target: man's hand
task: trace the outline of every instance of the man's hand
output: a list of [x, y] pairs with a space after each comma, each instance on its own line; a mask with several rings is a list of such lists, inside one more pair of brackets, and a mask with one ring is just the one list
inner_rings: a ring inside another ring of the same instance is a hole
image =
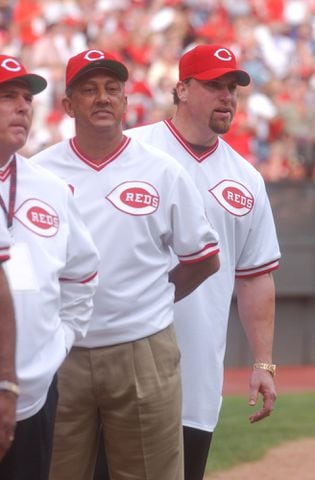
[[14, 439], [14, 435], [16, 422], [16, 402], [17, 398], [15, 394], [11, 392], [3, 390], [0, 390], [0, 461], [1, 461], [10, 447]]
[[274, 380], [270, 372], [260, 369], [253, 369], [250, 379], [250, 386], [249, 402], [248, 402], [250, 406], [255, 406], [258, 399], [258, 395], [261, 394], [263, 398], [263, 404], [262, 408], [250, 416], [249, 419], [252, 424], [263, 419], [271, 415], [274, 408], [277, 396], [275, 387]]

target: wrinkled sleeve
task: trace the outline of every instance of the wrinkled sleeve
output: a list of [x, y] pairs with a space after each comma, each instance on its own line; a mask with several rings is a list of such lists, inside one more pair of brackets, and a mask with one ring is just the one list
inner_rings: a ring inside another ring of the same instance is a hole
[[218, 234], [207, 217], [202, 197], [188, 174], [182, 169], [177, 177], [170, 195], [170, 205], [171, 227], [169, 241], [174, 252], [181, 263], [191, 263], [200, 261], [219, 252], [219, 239]]
[[275, 224], [271, 207], [263, 180], [261, 178], [260, 183], [260, 187], [255, 204], [251, 227], [245, 244], [238, 260], [235, 274], [237, 278], [244, 277], [242, 278], [260, 275], [270, 272], [279, 268], [279, 263], [281, 255], [278, 242]]

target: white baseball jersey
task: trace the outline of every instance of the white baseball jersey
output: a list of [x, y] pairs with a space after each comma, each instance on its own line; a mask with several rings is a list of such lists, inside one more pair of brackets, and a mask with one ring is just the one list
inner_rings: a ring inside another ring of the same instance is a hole
[[0, 263], [1, 263], [9, 259], [10, 255], [9, 248], [10, 250], [11, 240], [10, 235], [5, 223], [5, 220], [4, 215], [1, 208], [0, 209]]
[[154, 334], [168, 326], [174, 320], [174, 285], [167, 280], [171, 257], [170, 246], [182, 262], [197, 262], [218, 251], [217, 235], [206, 219], [202, 198], [184, 168], [163, 152], [124, 137], [119, 147], [98, 166], [80, 153], [73, 138], [53, 146], [34, 156], [33, 160], [57, 174], [69, 184], [82, 216], [91, 233], [100, 254], [99, 286], [94, 299], [94, 310], [87, 337], [77, 345], [88, 347], [107, 346], [132, 341]]
[[[53, 377], [72, 345], [75, 338], [79, 338], [86, 334], [89, 319], [93, 306], [92, 298], [97, 282], [98, 253], [88, 232], [76, 208], [70, 191], [67, 185], [55, 176], [41, 168], [30, 164], [28, 160], [16, 154], [17, 183], [12, 232], [14, 243], [10, 249], [11, 259], [5, 264], [14, 300], [17, 325], [17, 375], [21, 390], [17, 406], [17, 419], [22, 420], [30, 417], [39, 411], [45, 402], [48, 390]], [[0, 193], [8, 210], [12, 160], [0, 173]]]
[[250, 276], [272, 271], [278, 267], [280, 253], [272, 214], [262, 177], [250, 164], [233, 150], [226, 142], [219, 138], [215, 145], [198, 155], [192, 149], [169, 120], [126, 131], [128, 136], [141, 138], [145, 142], [157, 146], [171, 155], [184, 166], [197, 186], [203, 197], [207, 213], [219, 235], [221, 267], [219, 271], [200, 285], [193, 293], [175, 305], [175, 326], [182, 357], [183, 399], [183, 424], [198, 429], [213, 431], [217, 423], [221, 405], [221, 395], [223, 383], [223, 367], [229, 311], [234, 285], [235, 276]]

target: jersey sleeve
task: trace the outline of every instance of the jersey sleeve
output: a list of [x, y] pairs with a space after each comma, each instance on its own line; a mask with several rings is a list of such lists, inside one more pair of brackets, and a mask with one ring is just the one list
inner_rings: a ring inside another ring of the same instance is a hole
[[1, 208], [0, 209], [0, 263], [4, 262], [10, 258], [10, 254], [11, 238], [8, 230], [5, 224], [5, 220], [3, 212]]
[[199, 192], [191, 179], [184, 169], [181, 169], [170, 195], [170, 214], [172, 226], [169, 239], [170, 245], [181, 263], [191, 263], [200, 261], [219, 252], [219, 239], [216, 231], [212, 225], [206, 215], [204, 204], [201, 196]]
[[86, 334], [93, 308], [93, 298], [98, 282], [98, 277], [97, 272], [99, 261], [99, 256], [95, 246], [89, 233], [80, 216], [69, 189], [68, 196], [68, 221], [69, 233], [67, 249], [67, 257], [65, 266], [60, 276], [61, 303], [60, 314], [65, 332], [67, 349], [70, 349], [75, 339], [83, 338]]
[[239, 258], [237, 264], [235, 273], [236, 277], [249, 277], [259, 275], [270, 272], [279, 268], [279, 263], [281, 255], [278, 242], [275, 224], [271, 207], [267, 194], [264, 182], [261, 178], [260, 189], [256, 198], [253, 214], [251, 227]]

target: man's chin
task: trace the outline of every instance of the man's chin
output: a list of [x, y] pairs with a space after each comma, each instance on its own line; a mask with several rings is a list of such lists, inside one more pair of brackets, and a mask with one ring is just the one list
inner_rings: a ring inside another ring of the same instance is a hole
[[211, 127], [211, 129], [215, 134], [219, 135], [223, 135], [227, 133], [230, 129], [230, 125], [232, 124], [228, 123], [230, 124], [219, 126]]
[[27, 135], [23, 135], [18, 138], [15, 138], [13, 143], [12, 141], [12, 151], [13, 153], [20, 150], [25, 146], [27, 139]]

